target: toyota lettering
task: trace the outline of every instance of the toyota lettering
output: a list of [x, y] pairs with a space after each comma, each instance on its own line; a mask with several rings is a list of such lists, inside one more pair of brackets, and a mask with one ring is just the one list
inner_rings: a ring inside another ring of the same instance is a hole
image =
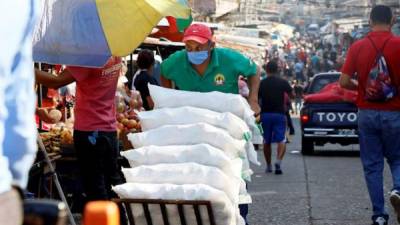
[[353, 113], [337, 112], [317, 112], [317, 117], [319, 122], [331, 122], [331, 123], [335, 122], [339, 122], [343, 123], [344, 122], [348, 122], [353, 123], [357, 121], [357, 113]]

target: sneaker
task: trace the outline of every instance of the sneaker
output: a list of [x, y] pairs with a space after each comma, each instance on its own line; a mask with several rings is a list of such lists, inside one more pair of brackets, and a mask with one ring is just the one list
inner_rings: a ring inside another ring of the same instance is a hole
[[373, 224], [371, 225], [387, 225], [388, 223], [388, 216], [374, 216], [373, 219]]
[[265, 169], [265, 173], [272, 173], [273, 172], [272, 167], [271, 165], [267, 165], [267, 168]]
[[283, 173], [281, 169], [281, 166], [279, 164], [275, 164], [275, 174], [277, 175], [281, 175]]
[[397, 218], [399, 224], [400, 222], [400, 192], [396, 190], [393, 190], [390, 194], [390, 201], [397, 215]]

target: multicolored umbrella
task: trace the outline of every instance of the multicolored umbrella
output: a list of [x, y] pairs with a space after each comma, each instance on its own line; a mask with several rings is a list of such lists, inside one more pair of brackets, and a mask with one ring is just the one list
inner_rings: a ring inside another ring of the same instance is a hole
[[183, 33], [186, 28], [191, 24], [193, 20], [191, 16], [189, 19], [177, 19], [171, 16], [167, 16], [167, 17], [162, 19], [158, 24], [156, 29], [154, 29], [152, 34], [149, 36], [155, 38], [166, 39], [170, 41], [177, 42], [181, 42], [183, 38]]
[[171, 16], [175, 18], [189, 19], [191, 13], [190, 9], [183, 0], [72, 0], [43, 0], [42, 9], [43, 14], [35, 31], [33, 55], [35, 61], [56, 64], [77, 65], [91, 67], [99, 67], [103, 66], [111, 55], [118, 56], [125, 56], [130, 54], [143, 41], [162, 18], [166, 16]]
[[192, 23], [193, 19], [192, 17], [188, 18], [189, 19], [184, 19], [176, 18], [171, 16], [167, 16], [166, 19], [168, 20], [169, 26], [171, 31], [179, 32], [183, 33], [186, 28]]

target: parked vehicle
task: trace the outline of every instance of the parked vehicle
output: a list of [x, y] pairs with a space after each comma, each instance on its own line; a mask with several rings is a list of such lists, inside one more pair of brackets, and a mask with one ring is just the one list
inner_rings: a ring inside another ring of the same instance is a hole
[[[314, 145], [322, 146], [327, 143], [335, 143], [343, 145], [358, 144], [357, 108], [355, 104], [346, 102], [340, 103], [331, 103], [327, 102], [319, 103], [309, 103], [305, 102], [301, 110], [300, 119], [301, 123], [302, 147], [301, 152], [306, 155], [314, 153]], [[329, 72], [315, 75], [305, 91], [305, 95], [317, 93], [327, 85], [334, 82], [337, 82], [341, 74], [337, 72]]]
[[320, 28], [318, 24], [310, 24], [307, 28], [306, 33], [307, 31], [307, 34], [311, 35], [309, 36], [318, 37], [320, 34]]

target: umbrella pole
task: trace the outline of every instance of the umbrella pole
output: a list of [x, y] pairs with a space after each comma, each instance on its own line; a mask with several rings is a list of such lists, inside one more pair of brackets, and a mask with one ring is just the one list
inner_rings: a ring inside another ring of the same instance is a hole
[[134, 75], [133, 68], [133, 55], [131, 52], [130, 57], [130, 74], [131, 72], [130, 77], [134, 78], [133, 77]]
[[42, 151], [45, 158], [45, 160], [49, 168], [50, 172], [53, 177], [54, 182], [58, 191], [60, 197], [63, 203], [65, 204], [67, 212], [70, 222], [71, 225], [76, 225], [76, 223], [74, 219], [71, 211], [67, 201], [66, 199], [60, 183], [57, 175], [50, 159], [48, 155], [42, 140], [39, 134], [38, 134], [37, 138], [37, 142], [39, 146], [39, 149]]
[[158, 45], [157, 47], [157, 52], [160, 56], [163, 60], [163, 56], [164, 57], [161, 53], [161, 51]]
[[[38, 106], [39, 108], [42, 107], [42, 86], [41, 84], [37, 84], [37, 90], [38, 102]], [[39, 117], [39, 129], [42, 130], [42, 121]], [[38, 63], [38, 69], [41, 70], [41, 63]]]

